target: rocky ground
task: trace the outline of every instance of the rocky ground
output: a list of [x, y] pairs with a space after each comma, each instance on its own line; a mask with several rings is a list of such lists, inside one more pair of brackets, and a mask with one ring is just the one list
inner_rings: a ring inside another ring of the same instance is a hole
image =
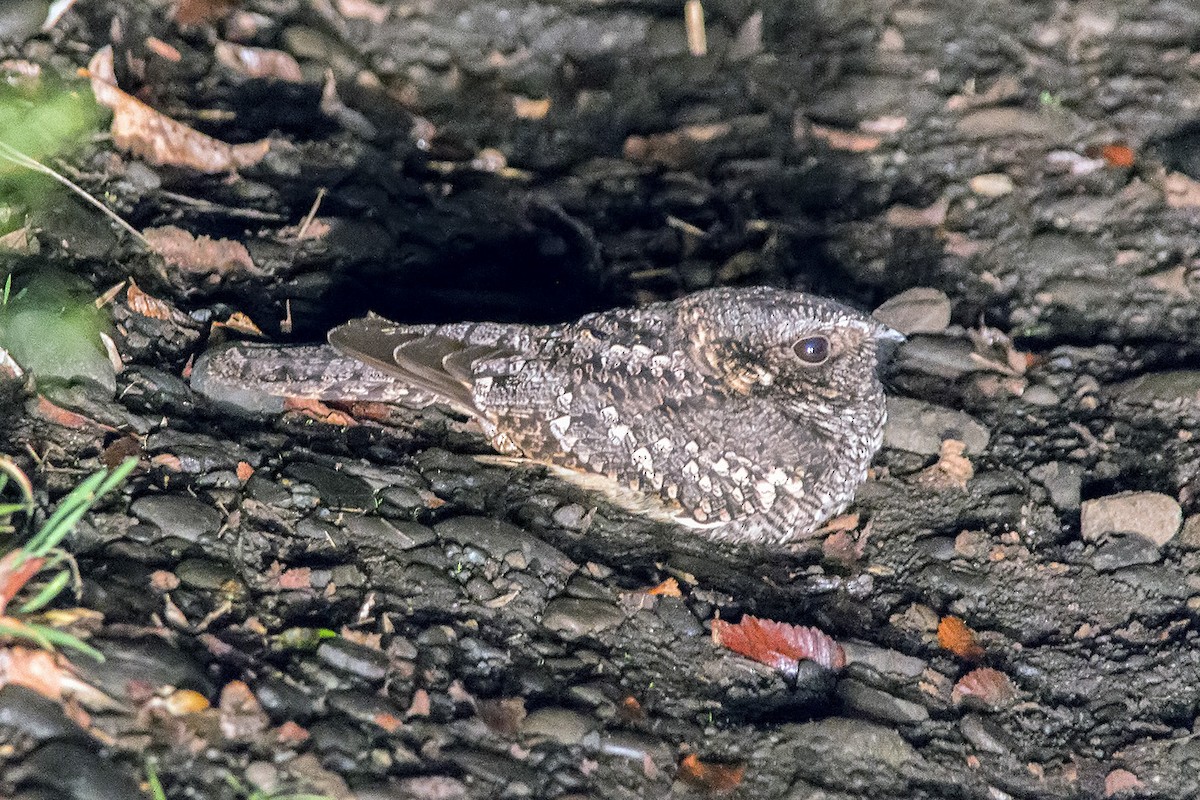
[[[716, 795], [767, 798], [1182, 798], [1200, 796], [1194, 723], [1200, 703], [1196, 608], [1200, 608], [1200, 306], [1199, 11], [1186, 2], [704, 2], [704, 49], [676, 2], [260, 2], [207, 6], [79, 0], [47, 33], [11, 28], [3, 69], [19, 100], [52, 85], [93, 96], [75, 72], [109, 44], [120, 89], [176, 121], [94, 137], [51, 162], [147, 236], [145, 246], [72, 195], [9, 201], [22, 243], [3, 257], [25, 294], [4, 305], [4, 344], [39, 380], [6, 380], [4, 444], [50, 503], [98, 466], [138, 456], [135, 476], [68, 540], [84, 583], [71, 624], [108, 658], [71, 657], [84, 690], [55, 703], [32, 689], [0, 649], [0, 794], [24, 799], [148, 797], [151, 770], [173, 798], [635, 798]], [[370, 309], [401, 320], [557, 319], [716, 285], [758, 283], [816, 291], [878, 312], [911, 335], [894, 362], [886, 444], [851, 516], [826, 538], [789, 554], [717, 551], [607, 508], [544, 475], [478, 464], [483, 443], [441, 412], [285, 403], [252, 394], [200, 395], [184, 378], [195, 357], [237, 334], [225, 322], [242, 311], [274, 342], [315, 342], [330, 326]], [[844, 646], [848, 665], [834, 672], [807, 660], [787, 675], [713, 644], [711, 622], [749, 615], [820, 628]], [[104, 305], [118, 364], [61, 331], [65, 296], [91, 300], [120, 284]], [[271, 48], [266, 78], [220, 41]], [[248, 149], [179, 145], [187, 128]], [[169, 226], [217, 240], [213, 250], [193, 251]], [[189, 161], [178, 150], [219, 151], [229, 164]], [[672, 577], [680, 592], [647, 592]]]

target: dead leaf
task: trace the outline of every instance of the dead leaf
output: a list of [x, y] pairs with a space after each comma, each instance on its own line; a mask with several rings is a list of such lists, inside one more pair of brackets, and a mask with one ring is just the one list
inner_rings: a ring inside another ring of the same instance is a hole
[[359, 424], [355, 419], [344, 413], [336, 410], [316, 400], [301, 398], [284, 398], [284, 408], [288, 411], [296, 411], [314, 420], [328, 424], [344, 427], [353, 427]]
[[131, 311], [144, 317], [166, 321], [171, 320], [181, 313], [168, 303], [144, 292], [131, 280], [126, 292], [126, 302]]
[[885, 215], [885, 222], [892, 227], [907, 229], [941, 226], [944, 222], [949, 208], [949, 204], [946, 198], [942, 198], [926, 208], [917, 208], [902, 204], [896, 204], [889, 208]]
[[952, 489], [965, 490], [974, 473], [972, 463], [964, 454], [966, 446], [964, 442], [952, 439], [942, 440], [939, 455], [939, 461], [918, 473], [913, 479], [915, 483], [935, 490]]
[[44, 650], [38, 650], [21, 647], [5, 647], [0, 650], [0, 686], [12, 684], [26, 687], [54, 700], [61, 700], [67, 679], [72, 677], [69, 665], [57, 654]]
[[725, 764], [701, 761], [696, 754], [689, 754], [680, 761], [677, 777], [691, 787], [715, 793], [722, 793], [732, 791], [742, 782], [746, 768], [746, 764]]
[[216, 239], [203, 235], [196, 237], [191, 233], [175, 226], [146, 229], [143, 234], [155, 252], [161, 256], [167, 264], [190, 274], [226, 276], [231, 275], [260, 275], [261, 273], [254, 264], [248, 251], [242, 243], [227, 239]]
[[241, 312], [234, 312], [228, 319], [223, 322], [215, 322], [211, 327], [214, 331], [222, 328], [226, 328], [247, 335], [263, 337], [261, 329], [245, 314]]
[[136, 436], [123, 436], [105, 447], [100, 456], [101, 462], [111, 470], [117, 467], [129, 458], [140, 458], [143, 452], [141, 441]]
[[252, 477], [255, 471], [253, 467], [247, 462], [243, 461], [239, 461], [236, 466], [236, 473], [238, 480], [244, 483]]
[[56, 425], [70, 429], [79, 430], [93, 428], [112, 433], [117, 433], [116, 429], [98, 422], [87, 417], [59, 406], [38, 394], [37, 404], [34, 410], [34, 414], [44, 420]]
[[507, 736], [516, 736], [520, 731], [522, 723], [527, 715], [524, 698], [519, 697], [486, 699], [477, 702], [477, 713], [491, 731]]
[[941, 619], [937, 631], [938, 644], [943, 648], [966, 660], [976, 661], [984, 656], [984, 650], [977, 640], [976, 634], [966, 624], [962, 619], [956, 616], [948, 615]]
[[4, 555], [0, 560], [0, 615], [3, 614], [8, 604], [16, 595], [46, 563], [46, 559], [39, 557], [28, 557], [23, 550], [13, 550]]
[[956, 683], [951, 693], [951, 700], [956, 706], [972, 700], [988, 708], [995, 709], [1006, 707], [1016, 699], [1016, 688], [1004, 673], [992, 668], [980, 668], [971, 671]]
[[268, 140], [232, 145], [208, 136], [164, 115], [116, 86], [112, 46], [108, 45], [98, 51], [89, 62], [88, 73], [96, 100], [113, 111], [111, 133], [116, 146], [154, 164], [187, 167], [207, 174], [231, 171], [256, 164], [263, 159], [271, 146]]
[[199, 25], [219, 21], [225, 18], [237, 4], [237, 0], [178, 0], [174, 10], [174, 20], [181, 25]]
[[173, 716], [183, 716], [200, 712], [209, 708], [211, 704], [205, 696], [193, 690], [180, 689], [171, 692], [164, 700], [163, 706], [166, 711]]
[[845, 651], [829, 636], [815, 627], [797, 626], [786, 623], [745, 615], [739, 623], [732, 624], [716, 618], [711, 626], [714, 643], [769, 666], [789, 676], [794, 676], [801, 660], [809, 659], [829, 670], [841, 669], [845, 664]]
[[513, 96], [512, 101], [515, 116], [520, 119], [533, 120], [540, 120], [546, 117], [551, 107], [551, 100], [547, 98], [536, 99], [519, 96]]
[[813, 137], [826, 143], [831, 149], [854, 153], [861, 153], [873, 151], [881, 145], [883, 137], [879, 135], [840, 130], [813, 124], [808, 127], [808, 131]]
[[216, 58], [222, 65], [246, 77], [262, 79], [267, 78], [290, 82], [301, 83], [304, 79], [300, 66], [294, 57], [283, 51], [240, 45], [224, 41], [218, 41], [215, 47]]
[[298, 724], [292, 721], [286, 721], [275, 730], [276, 740], [282, 744], [297, 744], [302, 743], [308, 739], [310, 735], [307, 730]]
[[683, 597], [677, 580], [673, 577], [669, 577], [657, 585], [647, 590], [646, 594], [654, 596]]

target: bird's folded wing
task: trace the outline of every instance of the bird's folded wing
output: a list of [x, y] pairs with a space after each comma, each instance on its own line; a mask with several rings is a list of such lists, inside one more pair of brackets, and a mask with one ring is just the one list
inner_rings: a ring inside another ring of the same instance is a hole
[[379, 316], [371, 316], [351, 321], [331, 331], [327, 340], [338, 350], [397, 378], [411, 387], [432, 392], [443, 402], [460, 411], [475, 416], [483, 416], [475, 400], [473, 365], [482, 360], [517, 355], [499, 344], [475, 344], [431, 326], [411, 326], [397, 325]]

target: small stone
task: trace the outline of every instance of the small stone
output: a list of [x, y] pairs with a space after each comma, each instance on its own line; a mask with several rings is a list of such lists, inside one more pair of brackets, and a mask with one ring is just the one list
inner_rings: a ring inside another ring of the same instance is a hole
[[605, 601], [567, 597], [558, 597], [548, 603], [544, 612], [542, 623], [546, 628], [572, 636], [580, 636], [592, 634], [618, 626], [624, 619], [624, 615], [616, 605]]
[[1046, 113], [1041, 113], [1013, 107], [995, 107], [972, 112], [963, 116], [957, 123], [958, 132], [966, 139], [979, 140], [1003, 137], [1035, 138], [1039, 139], [1044, 138], [1058, 141], [1065, 140], [1070, 134], [1069, 128], [1060, 117]]
[[1084, 542], [1095, 542], [1113, 533], [1135, 533], [1143, 537], [1157, 547], [1161, 547], [1176, 536], [1182, 525], [1182, 511], [1178, 502], [1168, 495], [1154, 492], [1128, 492], [1083, 502], [1081, 513], [1081, 536]]
[[864, 716], [881, 721], [905, 724], [915, 724], [929, 720], [929, 713], [926, 708], [916, 703], [900, 698], [851, 678], [847, 678], [838, 683], [837, 694], [849, 707], [858, 711]]
[[1050, 494], [1051, 502], [1058, 510], [1073, 511], [1080, 508], [1083, 470], [1079, 465], [1063, 462], [1051, 462], [1033, 467], [1030, 471], [1030, 476], [1044, 486]]
[[1154, 563], [1160, 559], [1159, 549], [1151, 542], [1139, 534], [1131, 534], [1117, 535], [1097, 550], [1092, 559], [1092, 567], [1098, 571], [1109, 572], [1136, 565]]
[[521, 727], [522, 734], [533, 736], [543, 736], [566, 746], [579, 744], [587, 734], [596, 726], [586, 717], [568, 708], [541, 708], [527, 715]]
[[1014, 188], [1014, 184], [1011, 178], [1001, 173], [987, 173], [973, 176], [969, 182], [970, 189], [976, 194], [984, 197], [993, 198], [1004, 196], [1012, 192]]
[[936, 289], [925, 287], [913, 287], [887, 300], [872, 312], [873, 317], [907, 336], [916, 333], [940, 333], [948, 327], [951, 317], [951, 303], [946, 293]]
[[1200, 549], [1200, 514], [1196, 514], [1189, 517], [1184, 523], [1180, 534], [1178, 540], [1179, 545], [1185, 548], [1193, 550]]
[[965, 413], [918, 400], [899, 397], [887, 397], [888, 417], [884, 432], [885, 446], [923, 455], [936, 455], [941, 452], [942, 440], [955, 439], [966, 444], [966, 453], [977, 454], [986, 449], [990, 436], [988, 429]]
[[179, 495], [150, 495], [135, 500], [130, 509], [131, 513], [143, 521], [154, 525], [165, 535], [174, 536], [196, 544], [210, 539], [220, 529], [221, 517], [219, 512], [196, 499]]

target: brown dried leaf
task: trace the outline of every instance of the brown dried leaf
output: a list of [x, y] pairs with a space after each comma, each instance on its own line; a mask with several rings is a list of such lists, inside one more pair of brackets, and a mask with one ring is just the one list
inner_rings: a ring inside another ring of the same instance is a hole
[[143, 234], [153, 249], [170, 265], [192, 274], [202, 275], [215, 274], [223, 277], [227, 275], [260, 275], [260, 271], [256, 268], [246, 247], [239, 242], [226, 239], [216, 239], [203, 235], [196, 237], [186, 230], [173, 226], [146, 229]]
[[845, 651], [831, 637], [814, 627], [801, 626], [745, 615], [739, 623], [733, 624], [717, 619], [712, 622], [713, 642], [789, 675], [795, 675], [800, 661], [806, 659], [812, 660], [824, 668], [834, 670], [841, 669], [845, 664]]
[[883, 136], [840, 130], [814, 124], [808, 127], [808, 132], [815, 138], [825, 142], [831, 149], [855, 153], [869, 152], [878, 148], [883, 140]]
[[984, 650], [978, 642], [974, 631], [968, 627], [962, 619], [955, 616], [949, 615], [942, 618], [938, 626], [937, 633], [938, 642], [941, 647], [967, 660], [976, 661], [984, 656]]
[[477, 713], [491, 731], [507, 736], [515, 736], [519, 733], [522, 723], [527, 715], [524, 698], [519, 697], [508, 698], [486, 699], [477, 702]]
[[208, 136], [166, 116], [117, 87], [113, 65], [113, 52], [111, 45], [100, 49], [89, 62], [88, 71], [96, 101], [114, 111], [111, 132], [115, 145], [154, 164], [187, 167], [205, 173], [227, 172], [256, 164], [263, 159], [271, 146], [268, 140], [232, 145]]
[[44, 420], [59, 426], [75, 430], [93, 428], [112, 433], [117, 433], [116, 429], [98, 422], [87, 417], [54, 404], [39, 394], [34, 414]]
[[126, 292], [126, 299], [129, 309], [139, 315], [144, 317], [161, 320], [171, 320], [178, 312], [168, 303], [146, 293], [131, 280]]
[[328, 424], [345, 427], [357, 426], [358, 422], [348, 415], [344, 413], [331, 408], [320, 401], [303, 398], [284, 398], [284, 408], [288, 411], [297, 411], [314, 420]]
[[237, 0], [178, 0], [173, 15], [176, 22], [181, 25], [197, 25], [219, 21], [225, 18], [237, 4]]
[[225, 328], [247, 335], [258, 336], [263, 336], [261, 329], [245, 314], [241, 312], [234, 312], [225, 322], [217, 322], [212, 325], [213, 330]]
[[689, 754], [682, 759], [679, 765], [677, 777], [689, 786], [709, 792], [720, 793], [732, 791], [740, 784], [744, 776], [746, 768], [746, 764], [724, 764], [701, 761], [696, 754]]

